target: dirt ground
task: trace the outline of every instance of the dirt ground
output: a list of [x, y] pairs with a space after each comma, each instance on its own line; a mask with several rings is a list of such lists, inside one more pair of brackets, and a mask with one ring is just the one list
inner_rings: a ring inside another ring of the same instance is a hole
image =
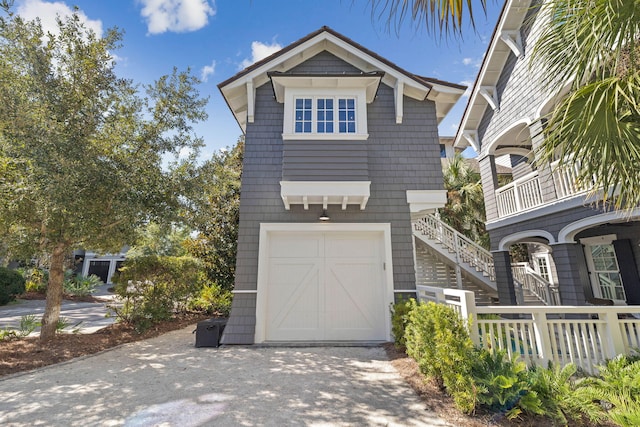
[[386, 352], [394, 367], [422, 400], [429, 409], [435, 412], [454, 426], [467, 427], [478, 427], [495, 426], [508, 427], [512, 426], [527, 427], [550, 427], [554, 424], [546, 419], [539, 417], [511, 421], [498, 414], [489, 414], [479, 413], [472, 417], [464, 414], [456, 409], [452, 398], [442, 391], [434, 382], [427, 379], [420, 373], [417, 362], [406, 355], [404, 351], [399, 350], [391, 343], [387, 343], [385, 347]]
[[104, 328], [92, 334], [60, 334], [51, 342], [42, 345], [37, 337], [33, 337], [0, 341], [0, 377], [66, 361], [78, 357], [92, 354], [126, 343], [142, 340], [154, 337], [173, 330], [180, 329], [212, 316], [204, 314], [189, 314], [178, 317], [174, 320], [160, 323], [141, 334], [137, 333], [132, 327], [122, 324], [115, 324]]

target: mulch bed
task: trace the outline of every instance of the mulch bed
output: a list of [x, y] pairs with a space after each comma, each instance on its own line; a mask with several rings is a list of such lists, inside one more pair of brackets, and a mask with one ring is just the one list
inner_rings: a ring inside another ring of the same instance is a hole
[[386, 343], [384, 347], [388, 357], [395, 368], [421, 399], [425, 405], [427, 410], [433, 411], [453, 425], [463, 427], [481, 427], [492, 426], [511, 427], [515, 426], [524, 427], [550, 427], [554, 425], [550, 420], [540, 417], [534, 417], [511, 421], [499, 414], [483, 413], [478, 413], [473, 416], [467, 416], [456, 409], [452, 398], [439, 388], [435, 382], [428, 379], [420, 372], [417, 362], [406, 354], [404, 350], [397, 349], [393, 343]]
[[173, 320], [159, 323], [143, 333], [137, 333], [131, 326], [119, 323], [111, 325], [91, 334], [59, 334], [56, 339], [44, 344], [40, 343], [39, 337], [33, 337], [4, 341], [0, 341], [0, 377], [30, 370], [66, 361], [78, 357], [96, 353], [125, 343], [148, 339], [176, 329], [180, 329], [211, 317], [210, 315], [189, 313], [177, 317]]
[[[91, 296], [76, 296], [64, 294], [63, 298], [64, 300], [80, 302], [95, 302], [93, 303], [108, 302], [109, 299]], [[18, 299], [29, 300], [46, 300], [46, 294], [41, 292], [25, 292], [17, 297]]]

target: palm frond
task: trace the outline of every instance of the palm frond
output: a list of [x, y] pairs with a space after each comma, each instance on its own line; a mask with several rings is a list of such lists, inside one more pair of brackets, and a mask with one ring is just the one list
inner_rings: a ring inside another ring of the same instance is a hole
[[[579, 167], [578, 184], [587, 187], [593, 186], [594, 192], [604, 188], [604, 203], [613, 196], [613, 206], [618, 209], [630, 209], [640, 205], [640, 166], [640, 87], [640, 74], [636, 73], [620, 77], [616, 76], [590, 83], [572, 92], [560, 102], [551, 116], [541, 157], [550, 162], [559, 154], [560, 160], [559, 168], [575, 162]], [[615, 189], [615, 193], [610, 193], [608, 189]]]
[[[464, 22], [466, 17], [474, 29], [475, 25], [472, 0], [370, 0], [372, 18], [379, 19], [386, 17], [387, 30], [392, 28], [397, 32], [407, 18], [417, 27], [423, 26], [429, 33], [444, 36], [452, 35], [456, 37], [462, 36]], [[486, 0], [478, 0], [482, 11], [486, 13]]]

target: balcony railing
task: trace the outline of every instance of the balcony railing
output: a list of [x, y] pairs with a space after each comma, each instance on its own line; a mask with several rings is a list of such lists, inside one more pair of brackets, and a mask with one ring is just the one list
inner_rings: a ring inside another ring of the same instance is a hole
[[[538, 174], [538, 170], [531, 173], [497, 189], [495, 192], [498, 214], [499, 219], [504, 217], [531, 209], [543, 205], [546, 201], [543, 200], [541, 188], [541, 183]], [[579, 164], [569, 163], [560, 167], [558, 161], [551, 163], [552, 177], [556, 192], [557, 200], [567, 198], [587, 191], [593, 188], [593, 183], [584, 183], [580, 186], [577, 179], [580, 168]]]
[[551, 166], [552, 174], [558, 200], [559, 199], [565, 198], [579, 193], [587, 191], [593, 187], [593, 183], [578, 185], [578, 178], [580, 171], [580, 165], [576, 163], [568, 163], [559, 168], [559, 161], [555, 161]]
[[539, 206], [543, 204], [541, 189], [537, 170], [527, 175], [497, 189], [495, 193], [499, 217], [503, 217]]

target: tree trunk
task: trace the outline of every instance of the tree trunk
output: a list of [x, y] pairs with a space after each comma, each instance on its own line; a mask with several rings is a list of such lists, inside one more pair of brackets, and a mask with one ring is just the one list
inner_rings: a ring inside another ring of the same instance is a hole
[[55, 336], [60, 315], [61, 305], [63, 294], [64, 268], [64, 261], [66, 253], [66, 246], [63, 244], [58, 244], [54, 249], [50, 259], [49, 277], [46, 295], [46, 302], [45, 311], [43, 316], [40, 337], [41, 342], [52, 340]]

